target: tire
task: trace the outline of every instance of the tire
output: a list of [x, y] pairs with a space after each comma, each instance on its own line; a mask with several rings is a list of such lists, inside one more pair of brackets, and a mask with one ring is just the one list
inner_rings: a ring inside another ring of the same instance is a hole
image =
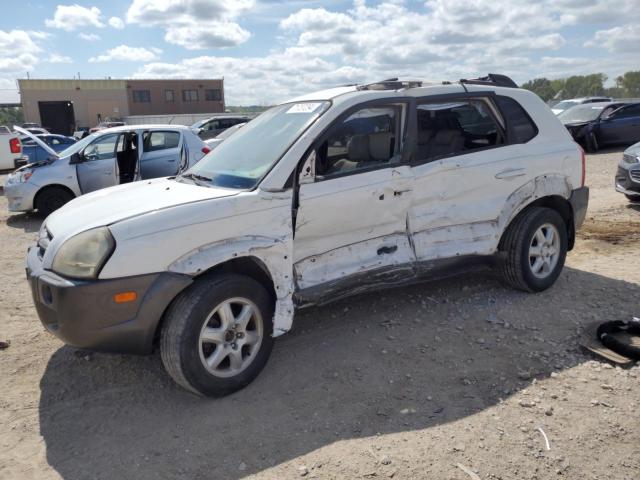
[[[160, 336], [160, 348], [163, 365], [174, 381], [184, 388], [200, 395], [215, 397], [225, 396], [243, 388], [256, 378], [266, 364], [273, 346], [273, 330], [272, 319], [274, 307], [273, 298], [261, 284], [247, 276], [235, 274], [217, 274], [204, 277], [198, 280], [175, 299], [166, 313]], [[231, 328], [233, 324], [241, 325], [246, 306], [252, 315], [244, 331], [241, 327]], [[214, 368], [207, 366], [207, 361], [218, 366]], [[233, 320], [224, 322], [225, 316]], [[260, 337], [259, 344], [255, 337]], [[228, 311], [224, 305], [230, 306]]]
[[[507, 283], [517, 289], [529, 292], [539, 292], [551, 287], [561, 273], [565, 260], [568, 247], [568, 241], [567, 226], [560, 214], [553, 209], [542, 207], [533, 207], [519, 214], [508, 228], [501, 242], [500, 249], [504, 255], [501, 263], [502, 273]], [[539, 237], [534, 238], [540, 231], [544, 236], [555, 229], [553, 243], [545, 248], [547, 240], [541, 243]], [[539, 255], [531, 256], [539, 251]], [[552, 251], [557, 253], [551, 256]], [[545, 259], [549, 261], [547, 265]]]
[[599, 148], [599, 144], [596, 136], [595, 133], [591, 132], [587, 135], [586, 142], [586, 149], [588, 153], [595, 153], [597, 152]]
[[50, 186], [52, 187], [47, 187], [39, 192], [35, 200], [35, 207], [41, 215], [47, 216], [73, 199], [74, 195], [65, 188], [57, 186]]
[[635, 203], [640, 202], [640, 195], [631, 195], [625, 194], [625, 197], [630, 201]]

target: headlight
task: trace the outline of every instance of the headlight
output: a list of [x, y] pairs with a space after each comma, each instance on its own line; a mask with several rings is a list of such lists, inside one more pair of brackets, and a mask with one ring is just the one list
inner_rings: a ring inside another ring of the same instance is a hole
[[52, 268], [53, 271], [62, 275], [74, 278], [96, 278], [101, 269], [115, 249], [115, 241], [107, 227], [100, 227], [79, 234], [64, 242], [54, 257]]
[[23, 183], [29, 180], [33, 174], [33, 171], [29, 170], [21, 170], [10, 174], [7, 178], [7, 183], [12, 184]]
[[623, 154], [623, 161], [630, 164], [637, 163], [640, 161], [640, 158], [637, 156], [632, 154], [628, 154], [627, 153]]

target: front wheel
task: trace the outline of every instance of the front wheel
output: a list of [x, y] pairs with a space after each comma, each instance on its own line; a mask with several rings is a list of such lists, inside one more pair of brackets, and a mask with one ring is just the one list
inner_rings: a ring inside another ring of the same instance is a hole
[[161, 335], [160, 345], [162, 362], [170, 376], [181, 386], [197, 394], [216, 397], [227, 395], [248, 385], [260, 372], [266, 364], [273, 346], [272, 329], [273, 299], [264, 287], [252, 278], [236, 274], [224, 274], [204, 277], [198, 280], [175, 300], [167, 312]]
[[44, 189], [38, 193], [34, 203], [36, 208], [40, 214], [46, 217], [54, 211], [60, 208], [74, 198], [74, 195], [65, 188], [57, 186], [51, 186]]
[[505, 280], [514, 287], [521, 290], [532, 292], [542, 291], [552, 286], [560, 274], [564, 264], [568, 247], [567, 227], [562, 217], [553, 209], [541, 207], [535, 207], [525, 211], [519, 215], [509, 227], [501, 243], [501, 249], [504, 255], [502, 262], [502, 270]]

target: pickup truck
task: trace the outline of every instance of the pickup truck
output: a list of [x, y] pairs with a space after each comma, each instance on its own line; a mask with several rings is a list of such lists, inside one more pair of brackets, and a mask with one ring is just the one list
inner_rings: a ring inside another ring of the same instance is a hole
[[5, 172], [12, 171], [15, 169], [28, 163], [28, 158], [24, 156], [19, 135], [13, 132], [7, 126], [0, 126], [0, 172]]

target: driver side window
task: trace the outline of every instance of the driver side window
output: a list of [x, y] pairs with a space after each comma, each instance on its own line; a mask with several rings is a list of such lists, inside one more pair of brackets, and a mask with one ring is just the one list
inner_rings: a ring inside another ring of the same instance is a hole
[[399, 163], [401, 158], [400, 151], [400, 126], [403, 107], [396, 105], [381, 107], [364, 108], [355, 112], [332, 127], [330, 131], [317, 149], [315, 166], [317, 175], [324, 177], [330, 177], [358, 170], [374, 168], [380, 166]]
[[86, 147], [83, 152], [83, 157], [88, 161], [111, 159], [115, 157], [116, 147], [120, 134], [110, 134], [102, 136]]

